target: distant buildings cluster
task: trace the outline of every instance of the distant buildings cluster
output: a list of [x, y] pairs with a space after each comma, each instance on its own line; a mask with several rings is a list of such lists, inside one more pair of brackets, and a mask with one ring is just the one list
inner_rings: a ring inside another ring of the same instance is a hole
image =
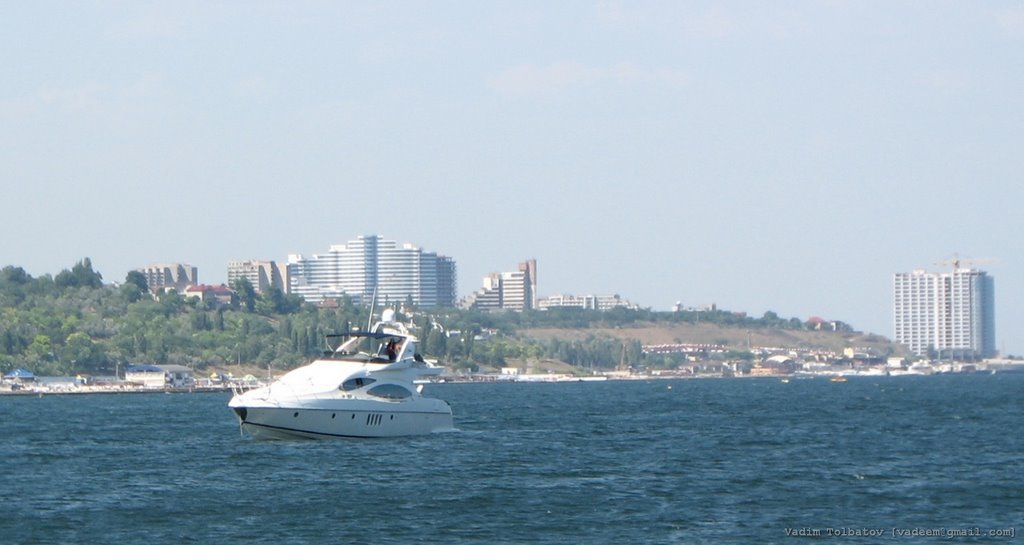
[[492, 273], [483, 278], [483, 287], [461, 301], [460, 306], [464, 308], [472, 308], [482, 310], [514, 310], [519, 311], [537, 309], [537, 267], [536, 260], [529, 260], [519, 264], [518, 271]]
[[[327, 252], [308, 256], [289, 254], [286, 263], [255, 259], [230, 261], [227, 265], [228, 286], [244, 278], [258, 294], [273, 288], [283, 293], [300, 296], [307, 302], [321, 303], [343, 297], [351, 298], [355, 303], [366, 305], [376, 296], [378, 304], [406, 303], [427, 308], [463, 308], [518, 311], [564, 307], [603, 310], [621, 307], [638, 308], [618, 295], [556, 295], [544, 298], [538, 297], [537, 262], [533, 259], [522, 262], [515, 271], [491, 273], [483, 278], [481, 289], [460, 300], [457, 296], [457, 274], [455, 260], [408, 243], [402, 244], [374, 235], [364, 235], [343, 244], [330, 246]], [[230, 302], [232, 291], [227, 285], [211, 286], [199, 284], [197, 268], [187, 264], [173, 263], [151, 265], [136, 270], [144, 275], [151, 290], [173, 289], [185, 295], [219, 303]]]
[[460, 307], [482, 310], [545, 310], [553, 308], [575, 308], [606, 311], [615, 308], [626, 308], [635, 309], [639, 307], [617, 295], [585, 295], [581, 296], [562, 294], [542, 298], [537, 296], [537, 260], [529, 260], [519, 264], [517, 271], [491, 273], [484, 278], [482, 288], [461, 301]]
[[[293, 253], [284, 264], [262, 260], [229, 261], [227, 269], [229, 285], [246, 278], [258, 294], [274, 288], [316, 303], [347, 296], [360, 304], [368, 304], [375, 295], [380, 304], [406, 303], [429, 308], [451, 308], [456, 306], [482, 310], [543, 310], [563, 307], [600, 310], [619, 308], [637, 309], [636, 305], [617, 295], [576, 295], [562, 294], [538, 297], [537, 261], [532, 259], [519, 264], [517, 270], [492, 273], [483, 278], [481, 288], [462, 300], [457, 299], [456, 265], [453, 259], [407, 243], [402, 244], [373, 235], [365, 235], [344, 244], [331, 246], [326, 253], [306, 257]], [[993, 278], [981, 270], [961, 267], [957, 260], [952, 271], [935, 273], [918, 270], [893, 275], [894, 340], [919, 356], [959, 358], [988, 358], [996, 355]], [[199, 285], [197, 267], [178, 263], [159, 263], [138, 269], [151, 289], [172, 288], [186, 295], [221, 302], [230, 301], [231, 291], [228, 287]], [[816, 329], [836, 329], [836, 325], [817, 319]], [[683, 307], [678, 302], [675, 311]]]

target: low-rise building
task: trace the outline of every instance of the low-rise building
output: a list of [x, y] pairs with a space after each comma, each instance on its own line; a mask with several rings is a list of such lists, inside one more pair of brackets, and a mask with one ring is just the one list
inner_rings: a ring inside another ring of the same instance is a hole
[[613, 295], [587, 295], [581, 296], [562, 294], [541, 298], [538, 302], [538, 308], [542, 310], [552, 308], [567, 307], [606, 311], [615, 308], [624, 308], [635, 310], [639, 308], [637, 305], [623, 298], [617, 294]]
[[224, 285], [213, 286], [201, 284], [186, 287], [182, 294], [184, 297], [197, 298], [204, 302], [212, 302], [218, 306], [228, 306], [232, 304], [235, 295], [235, 291]]
[[125, 376], [125, 382], [135, 384], [147, 388], [159, 389], [166, 388], [182, 388], [194, 385], [194, 379], [192, 370], [186, 366], [176, 365], [131, 364], [126, 367]]

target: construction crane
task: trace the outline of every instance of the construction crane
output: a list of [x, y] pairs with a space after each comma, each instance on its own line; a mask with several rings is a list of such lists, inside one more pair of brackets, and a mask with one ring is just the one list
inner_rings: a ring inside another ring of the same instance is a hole
[[955, 270], [959, 269], [962, 267], [972, 268], [976, 265], [991, 264], [997, 263], [999, 260], [992, 258], [961, 258], [955, 252], [952, 258], [934, 262], [933, 265], [938, 266], [951, 267]]

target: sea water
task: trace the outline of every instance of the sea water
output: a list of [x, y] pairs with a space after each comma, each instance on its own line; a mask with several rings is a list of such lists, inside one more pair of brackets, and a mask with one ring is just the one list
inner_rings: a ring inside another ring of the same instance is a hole
[[394, 439], [260, 442], [241, 436], [226, 394], [179, 394], [0, 397], [0, 543], [164, 544], [461, 543], [778, 543], [807, 542], [876, 543], [1019, 543], [1024, 521], [1024, 375], [853, 378], [841, 384], [825, 380], [729, 379], [520, 384], [446, 384], [426, 386], [426, 394], [451, 402], [458, 432]]

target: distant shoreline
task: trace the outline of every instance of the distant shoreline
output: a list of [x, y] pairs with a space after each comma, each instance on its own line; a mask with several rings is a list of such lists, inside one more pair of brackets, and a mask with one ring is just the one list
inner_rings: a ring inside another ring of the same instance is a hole
[[231, 387], [207, 388], [171, 388], [165, 389], [143, 388], [108, 388], [58, 389], [24, 389], [14, 390], [4, 389], [0, 390], [0, 396], [42, 397], [59, 395], [64, 396], [96, 395], [103, 394], [178, 394], [231, 392]]
[[[787, 382], [792, 379], [801, 380], [848, 378], [894, 378], [910, 376], [922, 377], [959, 375], [1024, 374], [1024, 363], [990, 368], [983, 368], [967, 372], [895, 373], [864, 373], [860, 372], [844, 373], [831, 372], [811, 373], [804, 372], [790, 373], [724, 375], [714, 374], [681, 374], [665, 373], [650, 375], [631, 374], [586, 376], [576, 376], [563, 374], [504, 375], [492, 374], [480, 374], [464, 376], [444, 376], [439, 380], [426, 382], [426, 384], [486, 384], [505, 383], [524, 384], [590, 382], [623, 382], [646, 380], [769, 379]], [[106, 387], [89, 386], [74, 388], [63, 387], [55, 388], [26, 387], [22, 385], [18, 390], [7, 387], [0, 389], [0, 397], [8, 396], [29, 397], [96, 395], [105, 394], [199, 394], [232, 392], [232, 385], [187, 387], [153, 388], [116, 386]], [[266, 382], [246, 385], [245, 389], [266, 386]]]

